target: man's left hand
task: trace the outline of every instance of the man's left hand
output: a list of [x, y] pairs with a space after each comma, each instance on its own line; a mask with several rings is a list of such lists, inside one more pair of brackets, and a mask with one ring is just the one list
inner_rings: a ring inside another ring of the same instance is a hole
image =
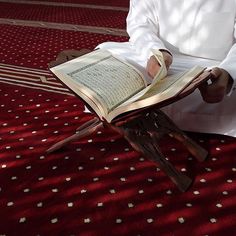
[[199, 88], [202, 97], [205, 102], [210, 103], [217, 103], [223, 100], [224, 97], [230, 89], [232, 85], [233, 81], [233, 80], [229, 74], [228, 72], [223, 69], [216, 67], [210, 70], [211, 78], [211, 83], [209, 84], [206, 82], [200, 85]]
[[[153, 54], [149, 59], [147, 63], [147, 65], [146, 69], [148, 73], [151, 78], [154, 78], [159, 71], [161, 67], [161, 66]], [[167, 71], [168, 70], [171, 64], [173, 59], [172, 60], [172, 55], [169, 53], [165, 51], [161, 51], [163, 56], [164, 61], [165, 63]]]

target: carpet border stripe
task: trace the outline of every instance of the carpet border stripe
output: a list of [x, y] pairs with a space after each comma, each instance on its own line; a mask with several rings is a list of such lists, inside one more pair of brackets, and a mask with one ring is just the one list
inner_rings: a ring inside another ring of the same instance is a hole
[[114, 28], [104, 27], [91, 26], [79, 25], [72, 24], [56, 23], [40, 21], [34, 21], [20, 20], [12, 19], [0, 18], [0, 24], [29, 27], [45, 28], [49, 29], [68, 30], [82, 32], [94, 33], [99, 34], [107, 34], [117, 36], [122, 36], [129, 37], [126, 31], [127, 30]]

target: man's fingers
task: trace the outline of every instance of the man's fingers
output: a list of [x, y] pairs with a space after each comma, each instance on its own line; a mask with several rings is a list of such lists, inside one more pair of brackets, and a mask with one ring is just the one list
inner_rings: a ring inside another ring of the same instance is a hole
[[211, 88], [208, 87], [210, 86], [206, 84], [202, 84], [204, 85], [201, 85], [201, 87], [199, 87], [200, 92], [202, 97], [205, 102], [210, 103], [214, 103], [219, 102], [223, 99], [224, 95], [224, 92], [221, 91], [217, 92]]
[[[222, 73], [219, 73], [216, 69], [215, 71], [214, 69], [213, 74], [211, 70], [211, 73], [212, 77], [211, 78], [212, 83], [210, 84], [206, 83], [208, 82], [201, 84], [201, 86], [199, 88], [200, 91], [203, 99], [206, 102], [211, 103], [220, 102], [224, 97], [226, 92], [228, 80], [226, 79]], [[217, 76], [219, 77], [214, 77]]]
[[222, 72], [220, 68], [214, 67], [216, 68], [213, 68], [210, 72], [214, 79], [219, 78], [217, 77], [221, 76]]
[[200, 91], [201, 89], [203, 93], [206, 93], [210, 95], [211, 96], [215, 96], [223, 94], [223, 95], [225, 94], [225, 90], [226, 88], [225, 83], [222, 83], [218, 82], [220, 83], [215, 83], [209, 84], [205, 83], [200, 86]]
[[147, 71], [149, 75], [153, 78], [154, 78], [156, 74], [157, 74], [160, 69], [160, 66], [158, 62], [154, 56], [150, 57], [150, 58], [147, 63]]
[[165, 65], [167, 69], [168, 70], [170, 66], [171, 65], [173, 60], [172, 55], [171, 56], [168, 52], [162, 51], [162, 53], [164, 60]]
[[[154, 55], [152, 55], [148, 61], [147, 63], [147, 67], [146, 68], [149, 75], [153, 78], [154, 78], [159, 71], [161, 67], [160, 63], [158, 61]], [[161, 52], [162, 54], [164, 65], [161, 66], [165, 66], [167, 70], [168, 70], [171, 64], [173, 59], [171, 54], [167, 52], [162, 50]]]

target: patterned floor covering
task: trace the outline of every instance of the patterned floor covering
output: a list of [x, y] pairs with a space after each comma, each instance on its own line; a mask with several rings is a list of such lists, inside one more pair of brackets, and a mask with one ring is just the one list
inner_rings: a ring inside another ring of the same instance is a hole
[[64, 23], [85, 25], [94, 26], [98, 26], [114, 28], [123, 29], [125, 28], [125, 20], [127, 13], [126, 11], [122, 11], [102, 9], [80, 8], [64, 6], [44, 5], [17, 4], [16, 4], [0, 2], [0, 7], [5, 10], [0, 12], [0, 18], [9, 19], [22, 20], [39, 21], [59, 23]]
[[[102, 130], [93, 135], [70, 144], [59, 152], [48, 155], [44, 152], [51, 144], [75, 132], [77, 127], [94, 116], [84, 112], [84, 104], [63, 86], [47, 69], [47, 64], [62, 50], [72, 48], [87, 48], [92, 49], [99, 43], [105, 41], [124, 41], [128, 38], [123, 35], [115, 35], [109, 31], [92, 31], [92, 28], [79, 28], [72, 30], [65, 27], [68, 22], [68, 11], [81, 15], [81, 8], [60, 7], [60, 16], [56, 16], [59, 29], [49, 25], [33, 26], [29, 23], [45, 21], [45, 5], [26, 5], [41, 14], [31, 16], [25, 4], [7, 3], [0, 2], [1, 16], [5, 21], [0, 22], [0, 171], [0, 235], [71, 235], [88, 236], [125, 235], [129, 236], [188, 235], [236, 235], [235, 218], [236, 185], [235, 180], [236, 163], [235, 158], [236, 142], [234, 138], [216, 135], [188, 133], [193, 139], [208, 150], [210, 154], [208, 160], [202, 163], [197, 162], [180, 144], [173, 140], [162, 140], [161, 147], [166, 157], [179, 169], [194, 179], [194, 183], [187, 193], [181, 193], [165, 174], [153, 163], [133, 150], [124, 139], [110, 130]], [[125, 29], [111, 17], [114, 11], [102, 14], [100, 8], [93, 11], [101, 17], [99, 22], [86, 21], [87, 10], [82, 14], [84, 18], [77, 18], [75, 24], [105, 28], [111, 26], [115, 29]], [[14, 17], [26, 20], [20, 25], [5, 23]], [[111, 6], [125, 5], [123, 1], [103, 1]], [[86, 1], [71, 1], [69, 3], [82, 4]], [[48, 16], [47, 23], [54, 21], [52, 16]], [[89, 1], [100, 6], [102, 1]], [[7, 14], [4, 9], [16, 9]], [[119, 22], [126, 22], [123, 14]], [[111, 22], [106, 24], [108, 17]]]
[[98, 34], [87, 32], [65, 30], [55, 29], [50, 29], [46, 27], [31, 27], [19, 26], [3, 24], [0, 29], [0, 61], [5, 64], [10, 64], [43, 69], [47, 69], [48, 62], [53, 61], [60, 51], [67, 49], [79, 49], [84, 48], [93, 49], [100, 43], [104, 41], [109, 41], [113, 40], [118, 41], [123, 41], [127, 40], [127, 37], [121, 36], [115, 36], [108, 34]]
[[40, 1], [36, 0], [0, 0], [0, 2], [22, 3], [26, 3], [25, 2], [33, 4], [48, 4], [52, 5], [57, 4], [70, 5], [71, 7], [71, 4], [76, 5], [84, 4], [89, 5], [94, 5], [98, 7], [100, 6], [117, 7], [123, 7], [128, 8], [129, 6], [129, 1], [125, 0], [116, 0], [118, 1], [110, 0], [44, 0]]

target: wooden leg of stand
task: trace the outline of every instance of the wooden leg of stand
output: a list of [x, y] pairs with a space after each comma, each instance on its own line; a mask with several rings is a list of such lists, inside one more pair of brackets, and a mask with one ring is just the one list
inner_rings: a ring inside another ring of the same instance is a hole
[[118, 123], [115, 125], [110, 125], [110, 127], [120, 133], [131, 145], [135, 150], [141, 153], [150, 159], [158, 163], [161, 168], [171, 179], [178, 187], [181, 191], [185, 191], [191, 186], [192, 180], [181, 172], [175, 169], [173, 165], [166, 160], [159, 147], [158, 144], [160, 140], [164, 135], [168, 135], [176, 139], [185, 145], [189, 152], [200, 161], [204, 161], [208, 154], [208, 152], [201, 147], [195, 142], [191, 139], [171, 121], [171, 119], [158, 109], [154, 109], [148, 112], [134, 116], [134, 119], [130, 118]]
[[126, 132], [124, 136], [134, 149], [155, 162], [160, 166], [161, 170], [163, 170], [167, 176], [169, 176], [172, 181], [176, 184], [180, 191], [185, 192], [190, 186], [192, 182], [191, 178], [190, 178], [179, 171], [169, 162], [168, 162], [158, 146], [155, 138], [149, 136], [141, 137], [135, 135], [130, 132]]
[[[158, 126], [163, 127], [166, 129], [166, 133], [170, 135], [169, 136], [173, 137], [177, 140], [181, 142], [196, 159], [197, 157], [197, 160], [202, 162], [203, 161], [207, 158], [208, 154], [209, 153], [194, 141], [187, 136], [182, 130], [178, 128], [170, 118], [161, 111], [159, 110], [155, 110], [154, 112], [155, 116], [155, 120], [158, 125]], [[159, 132], [157, 128], [157, 133]]]
[[77, 129], [77, 132], [73, 135], [70, 136], [65, 139], [58, 142], [52, 146], [45, 152], [50, 153], [51, 153], [65, 146], [69, 143], [71, 142], [87, 136], [93, 133], [99, 129], [103, 127], [103, 123], [98, 119], [96, 118], [87, 122]]
[[197, 160], [201, 162], [205, 160], [207, 158], [208, 154], [208, 152], [194, 141], [184, 134], [179, 132], [174, 132], [169, 135], [172, 136], [177, 140], [181, 142], [181, 143], [185, 145], [185, 146], [188, 150]]
[[122, 135], [130, 144], [135, 150], [141, 153], [145, 156], [157, 163], [160, 167], [170, 178], [177, 186], [182, 192], [186, 191], [190, 186], [192, 182], [191, 178], [190, 178], [179, 171], [170, 163], [166, 159], [159, 148], [158, 144], [163, 135], [169, 134], [169, 122], [166, 127], [166, 119], [155, 119], [160, 116], [156, 113], [152, 111], [149, 113], [144, 114], [146, 115], [141, 115], [132, 120], [128, 120], [128, 122], [120, 124], [121, 126], [112, 125], [111, 127]]

